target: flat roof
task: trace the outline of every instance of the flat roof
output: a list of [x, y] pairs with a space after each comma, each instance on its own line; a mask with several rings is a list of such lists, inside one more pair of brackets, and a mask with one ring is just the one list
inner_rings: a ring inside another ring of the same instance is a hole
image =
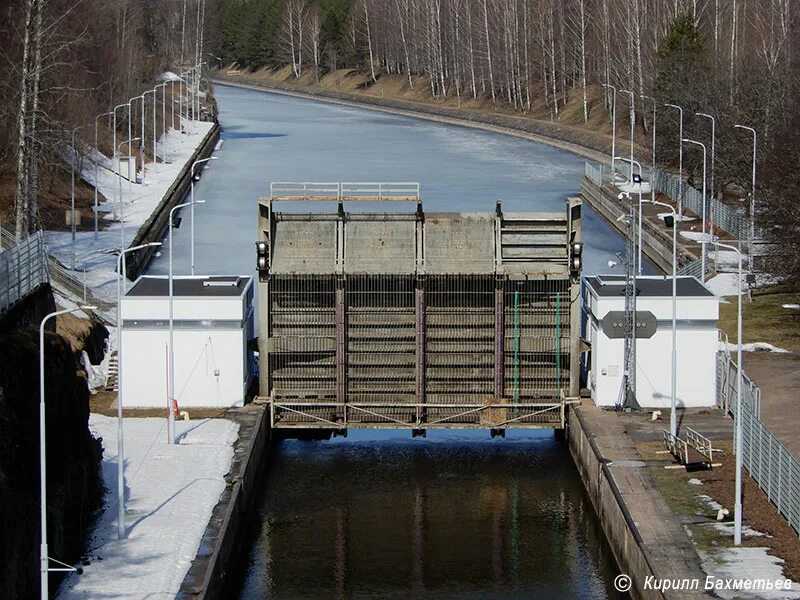
[[[600, 297], [607, 297], [624, 296], [625, 290], [625, 275], [600, 275], [584, 278], [585, 283]], [[637, 297], [672, 297], [672, 278], [665, 276], [645, 276], [636, 278]], [[678, 297], [712, 297], [715, 295], [697, 279], [690, 276], [678, 276], [676, 283], [676, 292]]]
[[[245, 276], [173, 276], [173, 296], [194, 297], [234, 297], [243, 295], [252, 277]], [[126, 296], [154, 297], [169, 296], [169, 278], [165, 276], [141, 276], [127, 292]]]

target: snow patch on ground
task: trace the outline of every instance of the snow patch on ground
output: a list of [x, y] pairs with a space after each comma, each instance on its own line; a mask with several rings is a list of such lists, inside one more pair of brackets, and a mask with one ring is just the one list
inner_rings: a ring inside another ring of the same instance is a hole
[[[701, 559], [703, 570], [710, 576], [725, 580], [766, 580], [774, 582], [786, 580], [783, 574], [783, 560], [768, 554], [768, 548], [758, 547], [729, 547], [716, 549], [709, 551], [697, 551]], [[730, 600], [737, 599], [791, 600], [800, 599], [800, 584], [792, 582], [790, 589], [749, 591], [743, 590], [715, 590], [719, 597]]]
[[[764, 352], [787, 353], [791, 351], [763, 342], [755, 342], [753, 343], [747, 343], [742, 345], [742, 350], [745, 352]], [[734, 352], [738, 350], [738, 345], [734, 343], [720, 341], [720, 350], [726, 350], [729, 352]]]
[[783, 303], [782, 308], [786, 309], [795, 310], [800, 310], [800, 304], [784, 304]]
[[125, 478], [127, 505], [127, 539], [117, 541], [117, 419], [94, 414], [89, 417], [92, 434], [103, 439], [102, 477], [107, 491], [104, 510], [97, 520], [89, 542], [89, 564], [82, 575], [70, 574], [63, 582], [58, 597], [62, 599], [87, 598], [174, 598], [196, 554], [212, 512], [226, 486], [224, 477], [230, 469], [233, 457], [233, 446], [238, 436], [238, 424], [221, 419], [176, 422], [179, 444], [167, 445], [165, 418], [128, 418], [124, 420]]
[[[169, 162], [156, 164], [148, 162], [145, 166], [145, 183], [131, 183], [129, 196], [129, 181], [124, 181], [120, 189], [119, 179], [112, 170], [110, 160], [103, 156], [96, 180], [97, 189], [107, 201], [99, 205], [99, 219], [108, 226], [96, 234], [92, 231], [80, 231], [76, 233], [75, 250], [75, 277], [82, 281], [85, 273], [86, 283], [96, 297], [109, 302], [116, 302], [116, 255], [108, 252], [123, 245], [127, 248], [143, 225], [159, 205], [167, 191], [190, 160], [195, 150], [213, 126], [212, 122], [197, 122], [186, 125], [192, 133], [185, 134], [171, 128], [162, 139], [165, 143], [163, 151], [160, 138], [157, 147], [159, 156], [163, 156]], [[68, 268], [73, 266], [73, 247], [70, 231], [47, 231], [46, 238], [49, 252]], [[91, 185], [95, 185], [95, 171], [93, 162], [86, 160], [80, 176]], [[124, 216], [124, 230], [118, 219], [120, 191], [122, 198], [122, 212]], [[84, 221], [93, 222], [94, 215], [84, 215]]]
[[696, 485], [698, 486], [702, 485], [702, 481], [696, 478], [691, 478], [693, 479], [689, 479], [688, 483], [692, 485]]
[[721, 297], [728, 296], [736, 296], [743, 292], [747, 293], [747, 284], [742, 281], [740, 285], [738, 273], [720, 273], [706, 281], [706, 285], [712, 292]]
[[703, 494], [696, 497], [699, 499], [710, 508], [715, 511], [718, 511], [724, 507], [708, 495]]

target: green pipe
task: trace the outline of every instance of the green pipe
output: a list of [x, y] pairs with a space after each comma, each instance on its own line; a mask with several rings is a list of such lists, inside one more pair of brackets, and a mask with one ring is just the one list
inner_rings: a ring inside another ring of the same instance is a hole
[[514, 298], [514, 359], [513, 382], [514, 387], [513, 400], [515, 405], [514, 414], [515, 418], [517, 416], [518, 410], [516, 406], [519, 402], [519, 360], [520, 338], [519, 313], [519, 291], [515, 289]]
[[556, 292], [556, 297], [556, 385], [557, 393], [560, 398], [561, 381], [560, 383], [561, 367], [561, 358], [560, 337], [561, 333], [560, 328], [560, 293]]

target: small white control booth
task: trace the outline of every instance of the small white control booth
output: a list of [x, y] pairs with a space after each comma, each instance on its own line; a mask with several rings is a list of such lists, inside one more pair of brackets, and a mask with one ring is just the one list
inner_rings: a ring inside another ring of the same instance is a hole
[[[248, 387], [255, 376], [253, 356], [247, 345], [254, 337], [253, 282], [248, 276], [182, 276], [173, 278], [173, 324], [175, 381], [174, 389], [179, 409], [186, 407], [231, 407], [243, 405]], [[124, 296], [122, 303], [122, 335], [119, 383], [123, 407], [167, 407], [169, 319], [169, 278], [161, 276], [143, 276], [137, 280]]]
[[[717, 327], [719, 312], [719, 298], [694, 277], [677, 277], [677, 322], [677, 374], [676, 399], [678, 407], [710, 407], [716, 404], [716, 359], [719, 345]], [[585, 278], [583, 287], [584, 331], [591, 348], [586, 362], [587, 384], [596, 405], [608, 407], [618, 406], [622, 396], [625, 332], [625, 277], [621, 275], [600, 275]], [[669, 277], [645, 276], [636, 278], [636, 399], [642, 408], [669, 408], [671, 403], [672, 305], [672, 281]]]

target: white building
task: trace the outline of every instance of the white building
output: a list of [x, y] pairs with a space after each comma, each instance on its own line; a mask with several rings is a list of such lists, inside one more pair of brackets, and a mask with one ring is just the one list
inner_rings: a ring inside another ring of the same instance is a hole
[[[242, 276], [182, 276], [173, 278], [173, 317], [175, 377], [175, 396], [180, 409], [187, 407], [230, 407], [243, 405], [247, 389], [254, 376], [252, 352], [248, 350], [248, 343], [254, 336], [253, 286], [251, 277]], [[167, 388], [169, 324], [169, 281], [167, 277], [143, 276], [128, 290], [122, 301], [122, 345], [119, 384], [124, 407], [167, 407]]]
[[[719, 298], [694, 277], [678, 277], [677, 282], [677, 387], [676, 398], [678, 407], [707, 407], [715, 405], [716, 361], [718, 346], [717, 322], [719, 314]], [[625, 277], [620, 275], [585, 277], [583, 289], [585, 332], [591, 347], [587, 368], [587, 383], [593, 400], [599, 406], [614, 406], [620, 403], [623, 380]], [[667, 277], [637, 277], [636, 399], [643, 408], [668, 408], [671, 403], [672, 299], [672, 280]]]

